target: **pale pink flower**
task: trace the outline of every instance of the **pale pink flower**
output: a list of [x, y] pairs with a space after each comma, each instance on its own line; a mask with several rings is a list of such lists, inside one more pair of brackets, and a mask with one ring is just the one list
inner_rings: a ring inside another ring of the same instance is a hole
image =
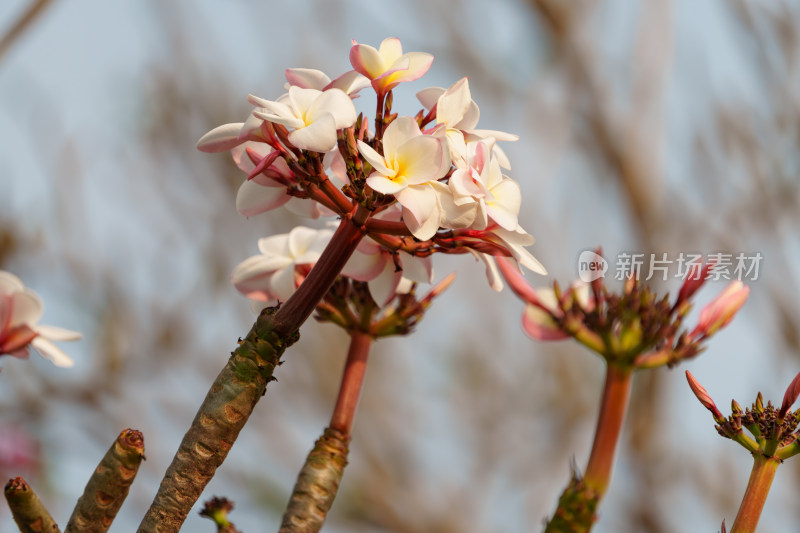
[[690, 335], [693, 338], [707, 337], [712, 335], [729, 323], [745, 302], [749, 294], [749, 287], [745, 286], [741, 281], [734, 281], [723, 292], [703, 308], [697, 325]]
[[293, 294], [299, 284], [297, 277], [298, 269], [304, 268], [308, 270], [315, 264], [333, 234], [332, 230], [317, 230], [301, 226], [295, 228], [289, 233], [263, 238], [258, 241], [258, 247], [261, 253], [245, 260], [236, 267], [232, 275], [232, 281], [237, 290], [249, 298], [266, 302], [285, 301]]
[[378, 49], [368, 45], [359, 44], [353, 39], [353, 45], [350, 51], [350, 61], [355, 70], [370, 79], [374, 90], [379, 94], [384, 94], [402, 82], [414, 81], [424, 75], [429, 69], [434, 57], [430, 54], [421, 52], [411, 52], [403, 54], [401, 42], [396, 38], [388, 38], [383, 41]]
[[[436, 124], [441, 127], [445, 127], [448, 145], [454, 164], [458, 167], [466, 165], [467, 155], [467, 143], [492, 138], [498, 141], [517, 141], [519, 136], [499, 131], [476, 129], [480, 114], [477, 104], [472, 100], [466, 76], [447, 89], [433, 87], [425, 89], [417, 93], [417, 98], [427, 110], [436, 107]], [[507, 169], [511, 166], [507, 157], [500, 147], [495, 144], [492, 148], [493, 153], [502, 167]]]
[[297, 148], [324, 153], [335, 148], [337, 141], [337, 130], [352, 126], [356, 119], [356, 110], [349, 96], [339, 88], [322, 91], [291, 86], [287, 94], [276, 101], [270, 101], [251, 95], [247, 99], [260, 109], [253, 110], [254, 116], [269, 122], [283, 125], [290, 129], [289, 140]]
[[368, 288], [375, 302], [380, 306], [385, 305], [393, 299], [397, 293], [407, 293], [412, 283], [431, 283], [433, 279], [433, 269], [432, 262], [430, 257], [419, 258], [402, 251], [394, 253], [387, 250], [371, 239], [365, 238], [361, 242], [356, 250], [342, 270], [342, 275], [358, 281], [368, 282]]
[[518, 225], [518, 216], [521, 204], [521, 192], [516, 182], [503, 175], [497, 159], [491, 156], [493, 140], [469, 144], [467, 166], [455, 169], [448, 182], [454, 196], [455, 205], [476, 204], [476, 217], [471, 227], [478, 230], [485, 229], [491, 221], [509, 231], [514, 231]]
[[233, 148], [231, 152], [234, 161], [240, 169], [247, 173], [248, 177], [239, 188], [236, 198], [236, 208], [239, 213], [245, 216], [253, 216], [280, 207], [292, 199], [286, 192], [286, 182], [292, 183], [296, 178], [282, 157], [278, 157], [267, 167], [256, 173], [250, 178], [258, 166], [256, 161], [262, 161], [275, 152], [269, 145], [262, 143], [247, 141]]
[[216, 127], [202, 136], [198, 141], [196, 146], [201, 151], [208, 153], [214, 153], [228, 151], [241, 144], [245, 141], [240, 135], [245, 123], [230, 123]]
[[346, 72], [332, 81], [328, 76], [321, 71], [315, 69], [301, 68], [291, 68], [285, 70], [285, 75], [288, 83], [285, 88], [288, 90], [290, 86], [296, 86], [302, 88], [313, 89], [324, 91], [333, 88], [339, 89], [343, 91], [352, 98], [358, 97], [358, 92], [362, 89], [370, 85], [370, 80], [354, 70]]
[[433, 136], [423, 135], [414, 119], [410, 117], [398, 117], [387, 127], [383, 137], [383, 156], [364, 142], [358, 141], [359, 150], [363, 156], [372, 166], [374, 171], [365, 181], [374, 190], [382, 194], [394, 196], [403, 208], [403, 219], [412, 234], [420, 240], [426, 240], [432, 237], [439, 228], [441, 217], [441, 208], [437, 199], [437, 192], [432, 184], [447, 174], [450, 164], [440, 140]]
[[25, 287], [19, 278], [7, 272], [0, 271], [0, 355], [6, 354], [20, 358], [28, 358], [30, 348], [34, 348], [41, 356], [53, 362], [56, 366], [65, 367], [73, 366], [74, 361], [51, 341], [68, 341], [81, 339], [80, 333], [52, 326], [36, 325], [43, 313], [43, 305], [38, 295]]

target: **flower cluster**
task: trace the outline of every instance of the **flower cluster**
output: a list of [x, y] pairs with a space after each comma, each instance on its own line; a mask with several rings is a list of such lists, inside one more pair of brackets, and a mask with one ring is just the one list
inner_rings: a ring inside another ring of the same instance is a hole
[[747, 299], [749, 288], [737, 281], [732, 284], [702, 310], [697, 326], [690, 331], [683, 329], [683, 322], [691, 307], [691, 299], [705, 281], [711, 265], [698, 266], [690, 271], [675, 301], [671, 303], [669, 296], [659, 297], [633, 277], [626, 280], [622, 294], [611, 293], [600, 278], [590, 283], [577, 281], [564, 291], [556, 282], [553, 287], [535, 290], [528, 285], [515, 267], [501, 259], [500, 268], [512, 288], [527, 304], [522, 320], [525, 331], [532, 337], [539, 340], [557, 340], [572, 337], [613, 363], [638, 368], [649, 368], [665, 365], [671, 366], [695, 356], [703, 350], [702, 343], [730, 322]]
[[[710, 411], [716, 423], [716, 428], [719, 434], [740, 444], [752, 453], [759, 453], [766, 457], [773, 457], [783, 460], [800, 453], [800, 444], [796, 430], [800, 421], [800, 411], [791, 411], [791, 407], [800, 395], [800, 373], [796, 376], [787, 388], [780, 408], [776, 408], [770, 401], [765, 405], [760, 391], [751, 407], [744, 410], [734, 399], [731, 403], [732, 414], [726, 418], [719, 410], [704, 387], [703, 388], [690, 372], [686, 371], [687, 380], [692, 391], [704, 407]], [[750, 437], [742, 431], [743, 427], [749, 432]]]
[[[250, 95], [247, 100], [255, 107], [244, 122], [219, 126], [200, 138], [198, 149], [208, 152], [230, 151], [235, 162], [248, 176], [237, 193], [237, 210], [248, 217], [283, 206], [310, 218], [325, 216], [350, 217], [358, 207], [370, 211], [364, 226], [368, 237], [358, 251], [371, 259], [354, 258], [345, 274], [359, 281], [376, 281], [376, 301], [390, 301], [403, 277], [430, 283], [430, 263], [419, 263], [434, 253], [471, 253], [485, 262], [490, 283], [498, 291], [502, 286], [494, 258], [502, 255], [537, 273], [545, 273], [543, 266], [524, 248], [535, 241], [518, 223], [521, 201], [520, 186], [504, 173], [511, 165], [497, 142], [517, 140], [515, 135], [477, 128], [479, 108], [472, 98], [466, 77], [447, 88], [427, 88], [416, 94], [423, 107], [414, 117], [392, 114], [393, 90], [398, 84], [419, 79], [430, 68], [433, 56], [419, 52], [404, 53], [398, 38], [384, 39], [378, 49], [354, 42], [349, 54], [352, 70], [334, 79], [314, 69], [287, 69], [286, 93], [273, 100]], [[328, 230], [297, 229], [288, 235], [263, 239], [258, 243], [262, 254], [241, 263], [234, 273], [234, 283], [245, 295], [266, 301], [286, 299], [320, 255]], [[353, 100], [370, 86], [377, 98], [374, 128], [356, 110]]]
[[27, 358], [30, 354], [30, 348], [34, 348], [39, 354], [53, 362], [56, 366], [69, 367], [73, 365], [73, 361], [51, 341], [67, 341], [81, 339], [80, 333], [56, 327], [36, 324], [43, 314], [43, 305], [39, 297], [32, 291], [26, 288], [18, 277], [0, 270], [0, 356], [5, 354], [20, 358]]

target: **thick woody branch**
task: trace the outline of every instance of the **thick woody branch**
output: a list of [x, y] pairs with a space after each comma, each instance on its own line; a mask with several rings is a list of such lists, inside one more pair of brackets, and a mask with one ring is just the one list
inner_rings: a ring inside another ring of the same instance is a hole
[[78, 501], [65, 529], [65, 533], [105, 533], [111, 525], [123, 503], [144, 457], [144, 444], [141, 432], [135, 430], [127, 429], [121, 433], [100, 462], [86, 486], [83, 494]]

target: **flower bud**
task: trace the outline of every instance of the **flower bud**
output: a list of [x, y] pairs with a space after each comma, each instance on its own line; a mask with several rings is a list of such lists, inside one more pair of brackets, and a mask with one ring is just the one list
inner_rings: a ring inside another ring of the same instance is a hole
[[728, 324], [739, 310], [747, 299], [749, 292], [749, 287], [745, 286], [742, 282], [737, 281], [732, 283], [716, 298], [706, 306], [701, 312], [700, 318], [697, 326], [690, 336], [696, 339], [702, 337], [709, 337]]

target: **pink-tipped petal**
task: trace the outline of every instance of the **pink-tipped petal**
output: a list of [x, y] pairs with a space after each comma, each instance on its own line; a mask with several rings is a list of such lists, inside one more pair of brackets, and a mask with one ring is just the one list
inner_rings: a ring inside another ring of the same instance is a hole
[[204, 135], [199, 139], [196, 146], [201, 151], [208, 153], [214, 153], [228, 151], [245, 141], [239, 137], [241, 131], [245, 123], [233, 123], [222, 125], [215, 128]]
[[237, 193], [236, 202], [236, 208], [239, 213], [247, 217], [253, 216], [279, 207], [287, 203], [291, 198], [282, 187], [265, 187], [254, 181], [247, 180], [241, 185]]
[[316, 69], [302, 68], [288, 68], [285, 72], [285, 77], [290, 85], [302, 88], [309, 88], [319, 90], [323, 90], [331, 81], [329, 77], [321, 71]]
[[380, 54], [374, 47], [367, 45], [354, 43], [350, 50], [349, 57], [351, 64], [356, 71], [370, 79], [374, 79], [381, 75], [385, 70], [386, 66]]

